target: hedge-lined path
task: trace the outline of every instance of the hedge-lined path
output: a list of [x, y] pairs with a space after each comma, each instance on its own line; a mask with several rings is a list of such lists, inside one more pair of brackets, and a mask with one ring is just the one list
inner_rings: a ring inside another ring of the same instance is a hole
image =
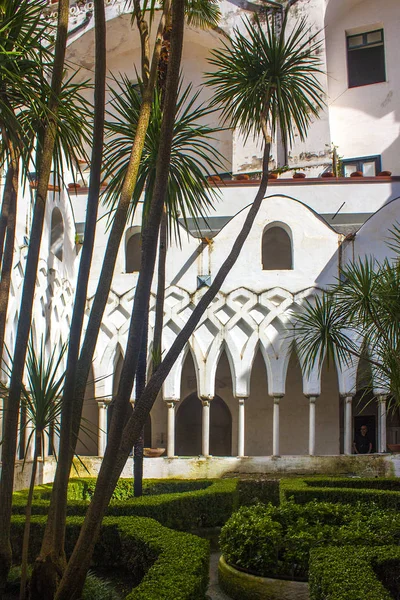
[[218, 564], [221, 553], [219, 552], [212, 552], [210, 558], [210, 566], [209, 577], [210, 581], [209, 586], [207, 592], [207, 597], [211, 600], [231, 600], [231, 598], [222, 591], [218, 584]]

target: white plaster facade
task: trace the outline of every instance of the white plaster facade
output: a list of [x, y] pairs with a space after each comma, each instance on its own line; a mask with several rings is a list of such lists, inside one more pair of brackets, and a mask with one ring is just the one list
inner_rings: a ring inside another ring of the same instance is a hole
[[[290, 174], [270, 183], [268, 194], [237, 262], [173, 368], [152, 410], [148, 444], [166, 447], [168, 457], [187, 455], [245, 457], [351, 454], [354, 425], [362, 406], [353, 400], [357, 390], [357, 365], [347, 371], [324, 368], [320, 378], [316, 370], [308, 377], [291, 349], [288, 327], [293, 310], [301, 310], [302, 303], [336, 280], [341, 263], [369, 253], [381, 259], [389, 253], [385, 241], [389, 227], [400, 218], [400, 170], [399, 160], [400, 73], [395, 64], [400, 51], [398, 0], [386, 0], [378, 6], [371, 0], [299, 0], [293, 7], [293, 20], [307, 14], [314, 31], [324, 28], [325, 38], [321, 57], [328, 74], [320, 76], [326, 90], [327, 107], [303, 144], [296, 143], [289, 156], [289, 167], [306, 169], [307, 179], [293, 180]], [[209, 220], [212, 230], [209, 244], [183, 230], [181, 247], [174, 245], [168, 251], [166, 299], [163, 344], [167, 351], [205, 289], [198, 289], [198, 275], [213, 277], [224, 260], [244, 220], [257, 189], [257, 182], [229, 182], [221, 190], [220, 198]], [[86, 187], [74, 195], [64, 190], [49, 193], [33, 322], [36, 341], [43, 335], [51, 348], [67, 340], [75, 283], [80, 254], [75, 241], [85, 219]], [[95, 437], [83, 439], [79, 452], [102, 457], [106, 440], [107, 406], [116, 389], [131, 314], [137, 273], [125, 273], [126, 243], [132, 233], [140, 230], [141, 215], [139, 209], [120, 247], [111, 290], [97, 346], [84, 414], [93, 424]], [[387, 81], [350, 89], [347, 84], [346, 35], [378, 29], [384, 30]], [[107, 7], [108, 31], [108, 67], [112, 73], [125, 72], [133, 79], [139, 56], [137, 35], [131, 31], [125, 1], [111, 1]], [[13, 349], [32, 204], [31, 190], [27, 189], [20, 200], [14, 272], [8, 315], [7, 346]], [[81, 65], [83, 79], [92, 73], [94, 44], [91, 2], [71, 7], [69, 59]], [[393, 171], [394, 177], [321, 179], [319, 175], [330, 166], [332, 141], [345, 159], [380, 155], [382, 169]], [[222, 42], [220, 32], [199, 32], [190, 27], [185, 37], [183, 76], [198, 86], [208, 68], [208, 51]], [[217, 144], [226, 159], [226, 172], [258, 172], [260, 151], [256, 140], [244, 144], [236, 132], [224, 131]], [[292, 269], [263, 270], [262, 237], [273, 225], [285, 231], [291, 243]], [[396, 416], [386, 420], [383, 389], [379, 400], [362, 409], [375, 425], [376, 451], [386, 451], [386, 443], [400, 443], [400, 423]], [[95, 258], [91, 273], [88, 308], [95, 291], [107, 239], [106, 218], [98, 221]], [[221, 29], [230, 35], [247, 11], [234, 1], [220, 2], [223, 15]], [[55, 254], [51, 231], [56, 208], [62, 216], [62, 259]], [[273, 165], [279, 164], [279, 144], [273, 147]], [[201, 94], [204, 101], [210, 96], [210, 90]], [[152, 309], [150, 322], [152, 330], [155, 315]]]

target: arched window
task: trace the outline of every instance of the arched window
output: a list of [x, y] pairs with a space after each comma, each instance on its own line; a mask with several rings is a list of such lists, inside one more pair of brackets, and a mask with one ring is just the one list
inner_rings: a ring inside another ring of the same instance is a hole
[[263, 270], [293, 270], [292, 245], [289, 234], [280, 226], [272, 226], [264, 231], [262, 241], [262, 266]]
[[50, 251], [61, 261], [63, 260], [64, 229], [63, 220], [61, 212], [58, 208], [54, 208], [51, 219]]
[[128, 237], [126, 243], [125, 268], [126, 273], [131, 273], [140, 271], [141, 251], [141, 233], [137, 232]]

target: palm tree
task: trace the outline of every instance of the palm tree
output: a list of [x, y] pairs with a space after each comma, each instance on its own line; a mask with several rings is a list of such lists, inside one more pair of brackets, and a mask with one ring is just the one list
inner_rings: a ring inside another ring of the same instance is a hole
[[395, 255], [395, 260], [391, 262], [387, 258], [382, 262], [367, 257], [361, 258], [342, 268], [339, 282], [312, 301], [305, 302], [303, 312], [294, 316], [294, 325], [293, 330], [300, 356], [310, 371], [316, 364], [320, 371], [325, 358], [329, 362], [337, 362], [339, 366], [350, 366], [357, 363], [362, 356], [371, 366], [373, 381], [367, 382], [367, 387], [372, 390], [378, 388], [387, 389], [398, 407], [400, 404], [400, 227], [396, 224], [392, 230], [389, 244]]
[[26, 513], [22, 551], [22, 561], [20, 595], [20, 600], [25, 600], [31, 515], [31, 508], [37, 468], [38, 458], [42, 452], [44, 462], [45, 435], [49, 436], [50, 427], [55, 434], [59, 436], [60, 432], [61, 397], [65, 374], [61, 369], [62, 362], [66, 349], [65, 344], [59, 352], [55, 347], [48, 360], [46, 360], [44, 342], [42, 341], [38, 357], [30, 339], [27, 358], [27, 386], [22, 389], [22, 405], [25, 410], [26, 417], [25, 428], [29, 433], [26, 446], [27, 453], [32, 443], [34, 449], [30, 483], [27, 500]]
[[[222, 167], [222, 157], [213, 145], [214, 136], [221, 129], [201, 124], [201, 121], [215, 111], [204, 104], [198, 105], [200, 90], [193, 94], [191, 84], [179, 93], [172, 144], [168, 183], [165, 196], [165, 213], [161, 222], [158, 263], [158, 281], [153, 348], [153, 369], [157, 368], [161, 358], [165, 279], [165, 265], [168, 240], [174, 235], [179, 243], [181, 234], [178, 222], [178, 214], [182, 219], [184, 225], [188, 226], [188, 217], [192, 218], [199, 228], [198, 219], [205, 217], [218, 197], [217, 189], [210, 186], [207, 178]], [[105, 199], [112, 215], [126, 171], [128, 159], [126, 148], [130, 146], [136, 129], [140, 107], [141, 95], [137, 87], [132, 86], [126, 77], [119, 82], [111, 100], [114, 111], [113, 118], [107, 125], [112, 141], [108, 144], [105, 159], [105, 177], [111, 180]], [[161, 90], [156, 90], [151, 116], [137, 181], [132, 200], [131, 212], [132, 216], [144, 191], [143, 220], [143, 228], [145, 228], [147, 213], [153, 197], [162, 115]], [[141, 496], [142, 480], [143, 443], [135, 445], [134, 462], [134, 495]], [[146, 364], [147, 342], [140, 362], [142, 372], [146, 374]], [[138, 398], [143, 388], [136, 383], [136, 394]], [[145, 383], [145, 374], [139, 378]]]
[[167, 183], [166, 164], [173, 137], [173, 112], [167, 115], [167, 106], [175, 94], [171, 81], [175, 80], [177, 89], [178, 77], [175, 52], [181, 47], [183, 2], [174, 2], [173, 25], [175, 18], [179, 26], [172, 36], [171, 62], [168, 74], [166, 100], [153, 201], [149, 211], [142, 247], [142, 261], [136, 293], [125, 358], [115, 405], [109, 440], [93, 497], [87, 513], [80, 537], [69, 562], [56, 598], [62, 600], [78, 596], [100, 527], [100, 522], [133, 444], [140, 434], [146, 419], [166, 377], [209, 304], [215, 296], [238, 256], [260, 206], [267, 187], [270, 137], [278, 122], [289, 140], [293, 139], [295, 127], [303, 139], [311, 119], [322, 105], [322, 89], [316, 78], [321, 69], [316, 53], [320, 44], [309, 33], [305, 21], [301, 21], [286, 38], [287, 12], [285, 13], [281, 30], [277, 31], [273, 23], [268, 22], [265, 32], [257, 19], [254, 27], [247, 21], [246, 36], [237, 31], [231, 45], [214, 52], [213, 63], [220, 71], [210, 76], [210, 83], [214, 84], [218, 101], [222, 102], [225, 116], [248, 134], [255, 129], [263, 131], [265, 144], [262, 178], [260, 188], [239, 235], [230, 253], [208, 290], [204, 295], [136, 403], [134, 412], [124, 427], [123, 421], [133, 384], [132, 372], [135, 375], [143, 327], [143, 319], [148, 301], [156, 251], [154, 241], [157, 237], [163, 206], [163, 191]]
[[[65, 50], [68, 24], [69, 4], [68, 0], [60, 0], [58, 8], [58, 24], [54, 52], [54, 61], [51, 76], [50, 94], [48, 98], [48, 119], [44, 127], [43, 144], [40, 152], [39, 177], [34, 210], [32, 231], [27, 260], [19, 320], [5, 420], [2, 455], [3, 459], [0, 488], [0, 594], [3, 588], [11, 562], [11, 548], [9, 540], [14, 469], [19, 406], [32, 311], [37, 269], [48, 184], [50, 176], [56, 126], [56, 118], [60, 91], [63, 78]], [[43, 77], [38, 77], [36, 72], [26, 79], [10, 68], [10, 58], [25, 57], [33, 62], [44, 53], [44, 46], [37, 34], [45, 29], [42, 20], [36, 30], [38, 16], [36, 12], [30, 20], [34, 5], [26, 0], [22, 2], [15, 2], [15, 11], [19, 20], [19, 27], [26, 31], [26, 47], [19, 45], [18, 26], [14, 30], [18, 42], [11, 51], [7, 46], [6, 30], [0, 46], [0, 79], [4, 91], [5, 82], [9, 82], [9, 87], [17, 97], [21, 90], [29, 90], [26, 96], [33, 97], [43, 82]], [[6, 98], [2, 97], [1, 114], [7, 116], [7, 127], [12, 139], [13, 133], [20, 130], [16, 117]], [[6, 28], [13, 16], [7, 12], [8, 0], [1, 7], [1, 18], [7, 15], [6, 21], [2, 23]], [[29, 40], [35, 40], [35, 46], [30, 51]], [[28, 98], [23, 97], [23, 106]]]

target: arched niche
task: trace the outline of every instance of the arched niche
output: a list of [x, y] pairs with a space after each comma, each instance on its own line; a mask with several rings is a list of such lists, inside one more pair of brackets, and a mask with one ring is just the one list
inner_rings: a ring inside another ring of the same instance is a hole
[[141, 253], [141, 245], [142, 245], [140, 228], [136, 227], [132, 227], [128, 231], [126, 235], [125, 244], [125, 273], [132, 273], [140, 271]]
[[293, 270], [293, 254], [291, 234], [290, 229], [282, 224], [274, 223], [265, 228], [262, 237], [262, 246], [261, 250], [262, 258], [262, 270]]
[[60, 210], [56, 206], [53, 210], [51, 218], [50, 248], [50, 250], [61, 262], [63, 259], [64, 233], [64, 227], [62, 215]]
[[[195, 392], [184, 399], [178, 409], [176, 417], [176, 452], [178, 456], [196, 456], [201, 455], [202, 447], [202, 404]], [[215, 396], [210, 402], [210, 454], [213, 456], [230, 456], [232, 443], [232, 420], [230, 410], [220, 396]]]
[[98, 456], [98, 407], [95, 395], [95, 384], [93, 368], [91, 366], [86, 386], [82, 414], [82, 419], [81, 426], [79, 431], [76, 449], [77, 454], [88, 456]]

